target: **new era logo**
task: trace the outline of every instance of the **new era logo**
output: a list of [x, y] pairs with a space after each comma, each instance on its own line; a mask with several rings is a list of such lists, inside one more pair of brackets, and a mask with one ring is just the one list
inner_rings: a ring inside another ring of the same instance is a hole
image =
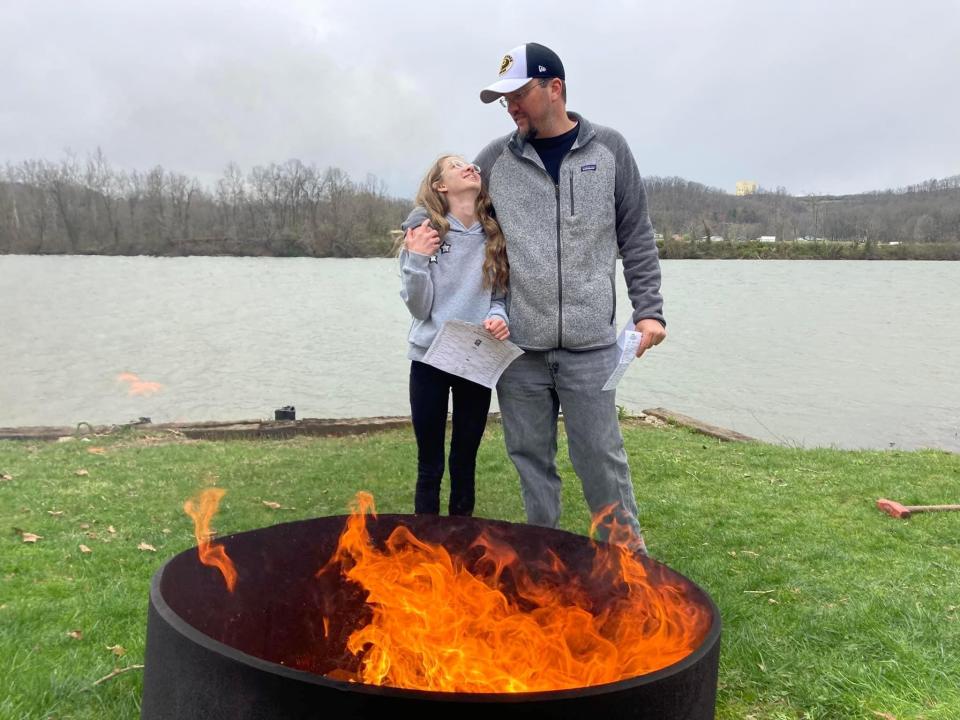
[[540, 72], [545, 72], [547, 71], [546, 67], [542, 66], [543, 65], [538, 65], [538, 68]]

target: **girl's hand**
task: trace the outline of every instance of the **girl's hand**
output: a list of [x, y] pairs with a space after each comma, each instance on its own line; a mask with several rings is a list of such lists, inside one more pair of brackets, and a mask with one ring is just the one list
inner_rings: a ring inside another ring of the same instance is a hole
[[488, 318], [483, 321], [483, 327], [489, 332], [498, 340], [506, 340], [510, 334], [507, 324], [502, 318], [496, 316]]
[[433, 256], [439, 248], [440, 244], [440, 239], [439, 234], [434, 228], [429, 225], [429, 219], [425, 219], [421, 225], [409, 229], [406, 236], [405, 245], [407, 250], [423, 255]]

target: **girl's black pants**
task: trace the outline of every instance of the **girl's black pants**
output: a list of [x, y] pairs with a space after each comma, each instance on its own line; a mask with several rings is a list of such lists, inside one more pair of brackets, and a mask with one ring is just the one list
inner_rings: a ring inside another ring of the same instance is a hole
[[412, 361], [409, 388], [413, 425], [418, 447], [418, 470], [415, 493], [415, 513], [420, 514], [440, 514], [440, 488], [445, 466], [445, 436], [449, 395], [453, 396], [452, 433], [449, 460], [450, 482], [449, 515], [471, 515], [474, 509], [476, 455], [484, 432], [491, 399], [490, 389], [418, 361]]

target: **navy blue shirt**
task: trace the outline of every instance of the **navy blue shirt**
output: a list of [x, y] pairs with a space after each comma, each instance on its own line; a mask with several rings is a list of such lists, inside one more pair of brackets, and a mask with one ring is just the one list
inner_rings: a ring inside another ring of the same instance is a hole
[[559, 136], [547, 138], [534, 138], [529, 141], [540, 157], [547, 171], [553, 178], [555, 185], [559, 183], [559, 170], [562, 161], [576, 140], [579, 130], [579, 122], [573, 129]]

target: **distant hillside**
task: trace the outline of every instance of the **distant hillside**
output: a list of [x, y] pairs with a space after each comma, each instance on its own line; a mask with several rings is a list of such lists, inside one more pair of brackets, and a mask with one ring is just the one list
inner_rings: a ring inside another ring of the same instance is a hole
[[658, 232], [668, 239], [676, 235], [689, 241], [712, 236], [732, 241], [748, 241], [764, 236], [775, 236], [778, 241], [804, 238], [859, 242], [886, 243], [894, 242], [913, 243], [960, 242], [960, 175], [942, 180], [932, 180], [906, 188], [851, 195], [795, 197], [783, 191], [762, 191], [752, 195], [738, 196], [679, 178], [650, 177], [645, 179], [651, 217]]
[[[55, 163], [41, 160], [0, 167], [0, 253], [44, 254], [179, 255], [253, 255], [339, 257], [387, 255], [393, 243], [393, 235], [413, 203], [389, 196], [375, 176], [357, 183], [337, 168], [320, 169], [296, 160], [256, 167], [245, 174], [232, 164], [212, 189], [203, 187], [195, 179], [156, 167], [144, 173], [113, 170], [99, 151], [82, 163], [72, 158]], [[779, 243], [804, 239], [870, 245], [894, 243], [929, 246], [927, 252], [900, 252], [899, 257], [952, 257], [953, 251], [934, 250], [941, 245], [960, 243], [960, 175], [900, 189], [854, 195], [795, 197], [780, 189], [740, 197], [681, 178], [646, 177], [650, 214], [668, 257], [794, 256], [784, 250], [723, 250], [718, 248], [771, 236]], [[702, 242], [718, 250], [691, 249]]]

